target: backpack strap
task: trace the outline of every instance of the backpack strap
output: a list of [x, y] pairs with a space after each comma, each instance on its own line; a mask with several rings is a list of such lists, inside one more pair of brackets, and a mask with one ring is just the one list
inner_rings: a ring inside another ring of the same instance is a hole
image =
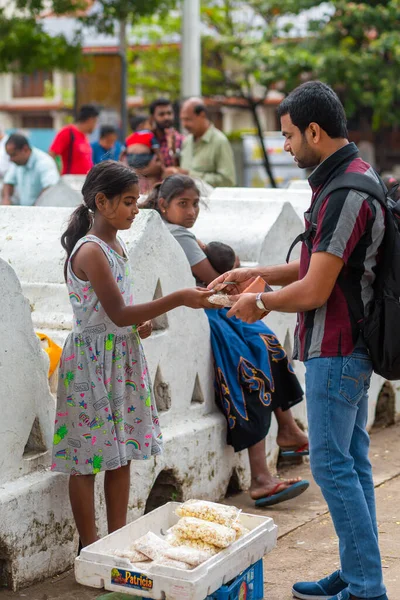
[[75, 136], [72, 127], [69, 128], [70, 134], [70, 142], [68, 151], [68, 155], [66, 173], [70, 174], [72, 166], [73, 149], [75, 138]]
[[372, 178], [366, 175], [357, 173], [345, 173], [336, 177], [323, 187], [317, 196], [313, 204], [311, 212], [311, 226], [304, 232], [296, 237], [290, 247], [286, 260], [287, 264], [289, 262], [291, 253], [293, 249], [300, 241], [306, 244], [310, 253], [311, 251], [311, 235], [316, 232], [317, 226], [318, 214], [322, 204], [327, 196], [340, 189], [353, 189], [357, 191], [366, 193], [376, 199], [385, 209], [387, 206], [386, 196], [387, 192], [386, 188], [379, 178], [379, 182], [374, 181]]

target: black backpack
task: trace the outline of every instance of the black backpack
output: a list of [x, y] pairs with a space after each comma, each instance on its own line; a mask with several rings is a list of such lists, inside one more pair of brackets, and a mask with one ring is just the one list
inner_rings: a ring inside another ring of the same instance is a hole
[[400, 380], [400, 202], [393, 199], [397, 186], [388, 192], [382, 181], [378, 183], [368, 176], [355, 173], [346, 173], [336, 177], [323, 188], [314, 201], [311, 213], [311, 225], [308, 230], [298, 236], [291, 245], [287, 258], [288, 263], [293, 247], [300, 241], [304, 242], [311, 253], [311, 237], [316, 233], [318, 212], [325, 198], [330, 194], [339, 189], [353, 189], [367, 194], [377, 200], [385, 208], [385, 233], [381, 248], [382, 253], [376, 271], [376, 278], [373, 285], [374, 291], [374, 298], [367, 315], [360, 315], [358, 306], [348, 297], [350, 309], [356, 321], [360, 323], [360, 329], [372, 360], [374, 371], [388, 380]]

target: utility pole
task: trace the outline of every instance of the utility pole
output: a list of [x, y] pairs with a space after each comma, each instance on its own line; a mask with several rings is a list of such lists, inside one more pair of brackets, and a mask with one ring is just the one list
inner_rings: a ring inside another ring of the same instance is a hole
[[121, 61], [121, 83], [120, 87], [121, 97], [121, 137], [123, 142], [125, 141], [127, 130], [127, 81], [128, 77], [127, 72], [127, 34], [126, 36], [127, 23], [126, 19], [121, 19], [119, 22], [119, 53]]
[[200, 10], [200, 0], [183, 0], [181, 58], [181, 98], [184, 99], [194, 96], [201, 96], [201, 33]]

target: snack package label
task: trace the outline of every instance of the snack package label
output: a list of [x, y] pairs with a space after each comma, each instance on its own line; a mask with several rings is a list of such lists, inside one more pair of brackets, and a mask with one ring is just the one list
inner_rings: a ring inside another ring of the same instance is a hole
[[138, 572], [134, 572], [123, 569], [113, 568], [111, 571], [111, 582], [112, 584], [140, 590], [149, 590], [153, 588], [153, 580], [145, 575]]

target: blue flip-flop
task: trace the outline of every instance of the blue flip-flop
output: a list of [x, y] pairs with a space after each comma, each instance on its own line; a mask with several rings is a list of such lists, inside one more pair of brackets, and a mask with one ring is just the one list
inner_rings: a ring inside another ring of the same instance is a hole
[[284, 483], [283, 481], [277, 484], [271, 494], [262, 498], [255, 500], [255, 506], [260, 507], [271, 506], [294, 498], [300, 495], [307, 490], [310, 484], [308, 480], [302, 480], [297, 482], [286, 488], [280, 492], [275, 493]]
[[296, 449], [287, 449], [281, 448], [280, 452], [280, 456], [283, 457], [307, 456], [309, 455], [309, 445], [308, 443]]

